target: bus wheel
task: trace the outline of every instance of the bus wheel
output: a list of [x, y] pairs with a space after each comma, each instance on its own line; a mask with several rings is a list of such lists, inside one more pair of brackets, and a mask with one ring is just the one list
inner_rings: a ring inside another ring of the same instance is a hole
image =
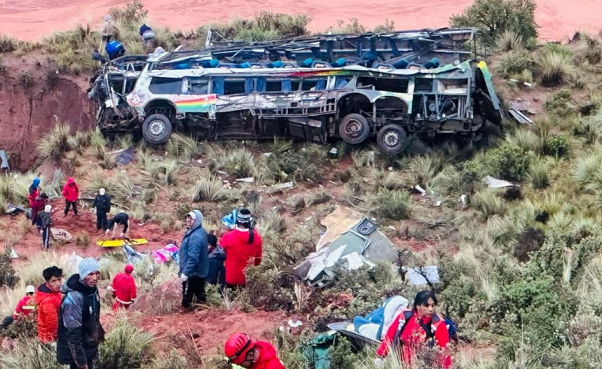
[[172, 131], [172, 124], [166, 116], [162, 114], [152, 114], [146, 118], [142, 126], [142, 133], [144, 138], [146, 142], [150, 144], [157, 145], [166, 143], [170, 136]]
[[358, 144], [363, 142], [369, 137], [370, 133], [370, 126], [366, 118], [359, 114], [349, 114], [340, 121], [339, 127], [339, 134], [344, 141], [350, 144]]
[[378, 146], [380, 150], [387, 154], [398, 154], [404, 149], [407, 142], [407, 135], [404, 129], [397, 125], [393, 124], [389, 124], [382, 127], [378, 132], [376, 141]]

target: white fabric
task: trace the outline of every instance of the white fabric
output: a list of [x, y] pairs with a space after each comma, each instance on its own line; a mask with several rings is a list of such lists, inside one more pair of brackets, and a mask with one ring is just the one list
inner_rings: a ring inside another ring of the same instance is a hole
[[45, 207], [45, 211], [46, 213], [50, 213], [52, 209], [52, 206], [50, 205], [46, 205]]

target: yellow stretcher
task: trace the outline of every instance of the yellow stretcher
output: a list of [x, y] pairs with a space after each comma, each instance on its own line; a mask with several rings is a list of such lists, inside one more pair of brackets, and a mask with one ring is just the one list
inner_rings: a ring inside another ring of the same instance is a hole
[[105, 247], [120, 247], [127, 244], [129, 246], [134, 246], [146, 244], [149, 242], [146, 239], [142, 238], [140, 239], [132, 239], [126, 240], [122, 239], [108, 240], [100, 240], [96, 242], [98, 246]]

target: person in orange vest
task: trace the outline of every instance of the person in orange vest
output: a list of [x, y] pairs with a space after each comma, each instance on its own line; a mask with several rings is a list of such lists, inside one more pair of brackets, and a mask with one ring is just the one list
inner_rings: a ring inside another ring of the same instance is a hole
[[110, 287], [113, 291], [113, 296], [115, 297], [115, 301], [112, 307], [113, 312], [117, 312], [121, 308], [128, 309], [131, 304], [135, 301], [137, 294], [136, 285], [134, 279], [131, 275], [134, 270], [133, 265], [129, 264], [125, 266], [124, 272], [117, 274], [114, 278]]
[[36, 295], [36, 303], [38, 311], [37, 321], [38, 323], [38, 336], [41, 342], [45, 344], [56, 341], [58, 336], [58, 315], [62, 299], [60, 291], [62, 283], [63, 271], [56, 266], [51, 266], [42, 272], [45, 282], [38, 287]]
[[226, 342], [224, 351], [229, 363], [237, 365], [247, 369], [286, 369], [277, 356], [277, 351], [271, 343], [262, 341], [256, 341], [246, 334], [237, 332], [230, 336]]
[[35, 292], [35, 287], [30, 285], [26, 287], [26, 296], [20, 299], [14, 311], [13, 315], [5, 318], [0, 326], [0, 330], [8, 327], [15, 321], [22, 317], [25, 317], [32, 313], [35, 309], [35, 297], [34, 299]]

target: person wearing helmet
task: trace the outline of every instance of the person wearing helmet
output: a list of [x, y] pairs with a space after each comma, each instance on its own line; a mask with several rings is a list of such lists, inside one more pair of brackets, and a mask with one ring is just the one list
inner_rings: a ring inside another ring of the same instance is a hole
[[113, 292], [113, 296], [115, 297], [115, 301], [112, 307], [113, 313], [117, 312], [120, 308], [127, 309], [135, 300], [137, 296], [136, 285], [135, 281], [131, 274], [134, 270], [133, 265], [129, 264], [124, 267], [124, 272], [117, 274], [114, 278], [110, 287]]
[[226, 342], [224, 352], [228, 359], [228, 363], [240, 366], [247, 369], [286, 369], [277, 356], [276, 350], [271, 343], [263, 341], [257, 341], [251, 338], [248, 334], [237, 332], [230, 336]]
[[107, 229], [108, 227], [107, 213], [109, 213], [111, 208], [111, 202], [110, 198], [106, 193], [104, 188], [100, 188], [98, 195], [95, 198], [92, 207], [96, 209], [97, 221], [96, 225], [97, 231], [102, 229], [103, 230]]
[[42, 228], [42, 245], [45, 251], [49, 250], [50, 232], [50, 228], [52, 225], [51, 213], [52, 211], [52, 206], [48, 204], [49, 205], [45, 205], [44, 212], [38, 213], [37, 218], [37, 222], [38, 226]]
[[5, 318], [1, 324], [0, 329], [4, 329], [11, 325], [15, 321], [22, 317], [25, 317], [32, 313], [35, 309], [35, 290], [34, 286], [30, 285], [26, 287], [26, 295], [20, 299], [14, 311], [13, 315]]

